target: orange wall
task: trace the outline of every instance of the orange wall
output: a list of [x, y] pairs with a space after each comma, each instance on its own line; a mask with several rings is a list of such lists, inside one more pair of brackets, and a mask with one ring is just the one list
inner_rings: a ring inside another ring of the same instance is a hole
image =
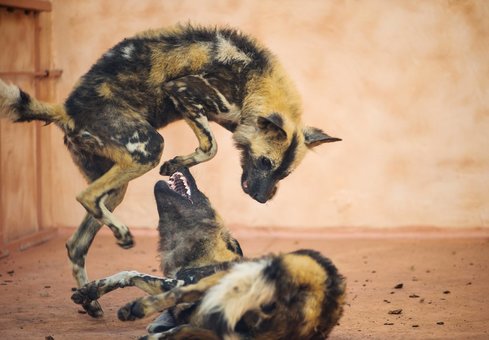
[[[214, 160], [194, 168], [193, 172], [201, 186], [229, 224], [252, 226], [317, 227], [340, 226], [395, 226], [418, 225], [467, 227], [489, 225], [489, 3], [485, 1], [355, 1], [249, 0], [245, 1], [187, 0], [169, 1], [53, 0], [53, 66], [65, 70], [57, 88], [58, 100], [64, 100], [77, 80], [103, 52], [121, 39], [141, 30], [190, 21], [201, 24], [228, 24], [256, 36], [278, 55], [297, 84], [304, 100], [304, 121], [342, 138], [343, 142], [323, 146], [308, 155], [299, 169], [283, 182], [276, 198], [265, 205], [254, 202], [241, 191], [239, 157], [232, 144], [230, 134], [218, 126], [213, 126], [220, 150]], [[77, 226], [84, 212], [73, 198], [85, 185], [64, 149], [60, 132], [52, 130], [48, 140], [54, 151], [49, 156], [53, 171], [51, 180], [60, 184], [50, 187], [52, 197], [56, 198], [50, 209], [51, 223], [56, 226]], [[155, 227], [157, 219], [152, 190], [153, 184], [160, 178], [156, 169], [131, 183], [126, 199], [116, 212], [129, 226]], [[197, 142], [186, 125], [179, 123], [163, 130], [166, 144], [163, 159], [194, 150]]]

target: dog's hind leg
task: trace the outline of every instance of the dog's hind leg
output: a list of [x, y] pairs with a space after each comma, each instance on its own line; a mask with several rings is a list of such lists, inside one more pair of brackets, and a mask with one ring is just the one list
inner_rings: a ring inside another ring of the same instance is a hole
[[129, 248], [133, 246], [133, 239], [126, 225], [117, 220], [108, 207], [107, 201], [110, 197], [111, 193], [119, 187], [127, 185], [129, 181], [138, 177], [149, 171], [157, 165], [160, 159], [163, 148], [163, 139], [156, 130], [149, 128], [144, 129], [144, 126], [139, 126], [137, 132], [135, 132], [125, 145], [108, 145], [100, 150], [102, 156], [114, 162], [114, 165], [105, 173], [94, 181], [81, 193], [77, 196], [77, 200], [84, 206], [86, 210], [102, 224], [106, 225], [111, 229], [118, 241], [117, 242], [122, 248]]
[[124, 271], [114, 275], [98, 280], [86, 284], [75, 292], [71, 297], [74, 302], [78, 304], [85, 305], [116, 289], [134, 286], [142, 290], [147, 293], [152, 295], [162, 293], [170, 290], [178, 286], [183, 285], [183, 281], [175, 279], [158, 277], [140, 273], [136, 271]]
[[[81, 287], [87, 283], [88, 279], [85, 267], [85, 261], [88, 250], [95, 236], [102, 226], [94, 217], [87, 213], [79, 227], [66, 243], [69, 258], [72, 264], [72, 272], [78, 286]], [[125, 194], [128, 185], [125, 185], [112, 192], [107, 200], [107, 204], [110, 210], [114, 210], [116, 206], [120, 204]], [[87, 313], [94, 317], [97, 317], [103, 314], [101, 307], [97, 301], [91, 301], [90, 303], [83, 306]]]

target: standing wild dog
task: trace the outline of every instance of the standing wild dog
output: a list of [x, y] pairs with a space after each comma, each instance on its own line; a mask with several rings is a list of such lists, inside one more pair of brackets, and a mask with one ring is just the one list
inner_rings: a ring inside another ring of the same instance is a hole
[[72, 299], [78, 304], [86, 304], [115, 289], [130, 286], [136, 286], [150, 294], [126, 305], [119, 310], [118, 316], [123, 321], [146, 317], [156, 312], [164, 311], [159, 318], [148, 327], [152, 339], [325, 339], [342, 315], [345, 290], [345, 281], [330, 260], [313, 250], [300, 250], [285, 254], [264, 256], [256, 259], [243, 259], [239, 244], [230, 234], [204, 194], [199, 191], [189, 171], [183, 168], [171, 176], [168, 182], [160, 181], [155, 185], [155, 195], [159, 216], [161, 267], [166, 277], [162, 278], [134, 272], [122, 272], [106, 278], [88, 283], [73, 294]]
[[[278, 182], [295, 169], [308, 149], [326, 142], [339, 141], [316, 128], [304, 127], [301, 121], [301, 106], [298, 94], [274, 55], [250, 38], [232, 29], [200, 28], [180, 26], [172, 29], [148, 31], [122, 41], [103, 55], [81, 79], [63, 105], [48, 104], [36, 100], [17, 87], [0, 81], [0, 116], [6, 116], [15, 122], [38, 120], [58, 125], [65, 134], [64, 140], [76, 164], [90, 184], [77, 198], [88, 212], [77, 230], [67, 242], [68, 255], [72, 263], [73, 273], [79, 287], [88, 281], [85, 266], [85, 257], [96, 233], [105, 224], [112, 230], [121, 248], [133, 247], [133, 239], [126, 225], [117, 220], [112, 212], [123, 199], [129, 181], [140, 176], [158, 165], [165, 142], [156, 130], [182, 118], [191, 128], [197, 137], [199, 145], [195, 152], [185, 156], [178, 156], [163, 163], [160, 169], [161, 175], [169, 175], [181, 166], [189, 167], [211, 159], [217, 153], [217, 145], [208, 122], [213, 120], [232, 132], [237, 148], [241, 150], [242, 190], [263, 204], [275, 194]], [[83, 307], [92, 315], [103, 315], [100, 305], [95, 301]]]

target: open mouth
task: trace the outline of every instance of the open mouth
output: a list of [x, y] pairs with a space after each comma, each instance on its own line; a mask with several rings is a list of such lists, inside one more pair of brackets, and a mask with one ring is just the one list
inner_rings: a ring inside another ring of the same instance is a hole
[[175, 172], [175, 173], [171, 175], [167, 182], [169, 188], [181, 196], [193, 203], [191, 199], [191, 190], [188, 183], [187, 178], [180, 172]]

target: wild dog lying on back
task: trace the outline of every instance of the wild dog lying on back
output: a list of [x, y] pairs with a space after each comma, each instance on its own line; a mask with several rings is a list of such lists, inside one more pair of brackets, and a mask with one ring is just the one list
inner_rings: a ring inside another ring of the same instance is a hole
[[152, 334], [149, 338], [156, 339], [325, 339], [342, 314], [345, 285], [344, 279], [330, 261], [314, 250], [299, 250], [288, 254], [270, 255], [255, 259], [243, 259], [241, 250], [237, 241], [233, 239], [203, 193], [199, 191], [193, 178], [187, 170], [181, 170], [170, 177], [168, 182], [159, 181], [154, 188], [159, 215], [161, 266], [166, 278], [160, 278], [134, 272], [123, 272], [110, 277], [89, 283], [73, 294], [72, 299], [78, 304], [86, 304], [117, 288], [136, 286], [151, 294], [128, 304], [119, 310], [119, 318], [124, 321], [148, 316], [156, 312], [166, 310], [148, 329]]
[[[202, 28], [180, 26], [174, 29], [148, 31], [124, 40], [105, 53], [81, 79], [63, 106], [39, 102], [21, 90], [0, 80], [0, 116], [6, 115], [16, 122], [39, 120], [59, 126], [65, 134], [65, 142], [75, 162], [90, 184], [77, 198], [88, 212], [78, 229], [67, 243], [68, 254], [73, 266], [73, 274], [80, 287], [88, 281], [85, 269], [85, 257], [95, 235], [103, 224], [110, 227], [122, 248], [132, 247], [133, 240], [128, 228], [111, 213], [123, 199], [129, 181], [149, 171], [159, 163], [164, 143], [157, 129], [179, 119], [184, 119], [197, 136], [199, 145], [195, 152], [166, 161], [161, 167], [160, 173], [167, 176], [181, 166], [189, 167], [211, 159], [217, 153], [217, 145], [208, 121], [214, 121], [231, 131], [237, 147], [241, 150], [243, 171], [241, 182], [243, 190], [256, 200], [263, 203], [275, 194], [278, 181], [287, 176], [301, 161], [307, 149], [326, 142], [339, 141], [318, 129], [303, 126], [301, 119], [301, 106], [298, 94], [274, 55], [252, 39], [232, 29]], [[101, 315], [102, 311], [95, 300], [90, 306], [84, 306], [91, 315]]]

